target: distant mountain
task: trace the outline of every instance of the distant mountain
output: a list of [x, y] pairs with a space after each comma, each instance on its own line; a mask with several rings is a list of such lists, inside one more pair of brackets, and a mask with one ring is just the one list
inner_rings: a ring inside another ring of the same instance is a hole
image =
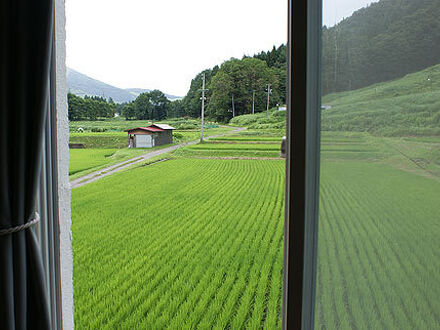
[[120, 103], [133, 101], [136, 97], [136, 96], [125, 90], [110, 85], [100, 81], [87, 76], [73, 69], [67, 68], [67, 83], [69, 92], [82, 97], [86, 95], [93, 96], [98, 96], [102, 97], [107, 98], [111, 97], [115, 102]]
[[[92, 78], [88, 76], [70, 68], [67, 68], [67, 83], [69, 92], [78, 96], [84, 97], [85, 95], [94, 96], [98, 96], [106, 98], [112, 98], [117, 103], [129, 102], [135, 100], [140, 93], [148, 92], [152, 90], [136, 88], [123, 89], [113, 86]], [[181, 99], [181, 97], [165, 94], [170, 100]]]

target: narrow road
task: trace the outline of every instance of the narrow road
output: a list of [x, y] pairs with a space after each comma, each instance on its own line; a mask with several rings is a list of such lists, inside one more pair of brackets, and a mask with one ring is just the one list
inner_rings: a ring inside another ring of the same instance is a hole
[[[104, 168], [98, 171], [93, 172], [89, 174], [75, 179], [70, 182], [71, 189], [79, 187], [98, 180], [102, 178], [120, 171], [132, 165], [152, 158], [169, 152], [185, 146], [197, 144], [199, 140], [188, 142], [175, 145], [162, 149], [150, 152], [140, 156], [135, 157], [117, 164]], [[226, 133], [209, 136], [204, 139], [214, 138], [236, 133], [244, 130], [247, 128], [235, 127], [231, 127], [235, 129]]]

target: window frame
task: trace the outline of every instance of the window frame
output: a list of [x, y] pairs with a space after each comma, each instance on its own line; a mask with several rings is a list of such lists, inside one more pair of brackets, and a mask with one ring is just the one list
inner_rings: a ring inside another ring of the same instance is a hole
[[315, 296], [317, 265], [320, 152], [321, 67], [321, 37], [322, 15], [322, 0], [289, 0], [288, 16], [288, 59], [287, 126], [286, 130], [287, 138], [284, 246], [283, 290], [282, 329], [314, 329]]
[[[322, 0], [288, 0], [288, 58], [287, 125], [286, 129], [287, 143], [285, 201], [283, 289], [282, 329], [310, 329], [314, 327], [314, 318], [317, 253], [317, 241], [319, 192], [320, 140], [320, 105], [321, 101], [320, 78], [320, 66], [322, 11]], [[55, 18], [50, 81], [50, 110], [45, 130], [46, 136], [44, 155], [47, 164], [43, 183], [46, 189], [43, 195], [48, 207], [47, 228], [47, 239], [43, 239], [47, 253], [48, 277], [52, 323], [54, 329], [68, 328], [73, 327], [73, 303], [72, 254], [70, 224], [70, 189], [68, 181], [68, 136], [66, 71], [65, 58], [65, 9], [63, 0], [55, 0]]]
[[56, 329], [74, 329], [73, 278], [72, 274], [73, 268], [72, 258], [70, 204], [70, 186], [68, 176], [68, 140], [67, 89], [65, 55], [66, 51], [65, 38], [65, 4], [63, 0], [53, 0], [54, 20], [51, 50], [49, 81], [47, 92], [47, 113], [42, 135], [41, 164], [39, 183], [36, 202], [36, 207], [40, 217], [40, 221], [35, 229], [39, 242], [45, 276], [51, 328]]
[[36, 231], [40, 246], [43, 264], [45, 271], [47, 293], [51, 324], [53, 329], [61, 328], [62, 321], [61, 310], [61, 288], [59, 283], [61, 283], [60, 268], [60, 241], [58, 188], [57, 135], [56, 90], [56, 82], [55, 39], [53, 34], [51, 49], [51, 54], [49, 78], [49, 84], [47, 92], [47, 108], [46, 121], [43, 129], [41, 155], [41, 165], [37, 201], [37, 208], [40, 218], [40, 222], [36, 227]]

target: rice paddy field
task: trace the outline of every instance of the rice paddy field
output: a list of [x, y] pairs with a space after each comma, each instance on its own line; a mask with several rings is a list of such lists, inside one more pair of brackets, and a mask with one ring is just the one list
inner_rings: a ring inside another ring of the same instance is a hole
[[[212, 139], [208, 142], [180, 149], [166, 161], [146, 166], [135, 166], [130, 170], [112, 175], [72, 190], [72, 221], [74, 268], [75, 324], [78, 329], [278, 329], [281, 325], [284, 201], [284, 160], [278, 159], [280, 135], [266, 134], [253, 135], [246, 131], [233, 136]], [[378, 138], [365, 133], [324, 132], [322, 136], [321, 193], [319, 228], [319, 244], [315, 326], [319, 329], [369, 328], [374, 329], [438, 329], [440, 325], [440, 239], [440, 183], [439, 138]]]

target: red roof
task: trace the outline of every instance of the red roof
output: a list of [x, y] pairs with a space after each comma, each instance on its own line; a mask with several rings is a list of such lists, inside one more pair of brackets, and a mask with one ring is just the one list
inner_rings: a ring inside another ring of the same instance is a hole
[[152, 132], [161, 132], [165, 130], [163, 129], [162, 129], [155, 127], [150, 126], [148, 127], [139, 127], [131, 129], [126, 130], [124, 131], [128, 132], [136, 130], [142, 130]]
[[157, 132], [164, 131], [164, 129], [159, 128], [151, 126], [147, 126], [149, 127], [144, 127], [141, 129], [149, 130], [147, 131]]

